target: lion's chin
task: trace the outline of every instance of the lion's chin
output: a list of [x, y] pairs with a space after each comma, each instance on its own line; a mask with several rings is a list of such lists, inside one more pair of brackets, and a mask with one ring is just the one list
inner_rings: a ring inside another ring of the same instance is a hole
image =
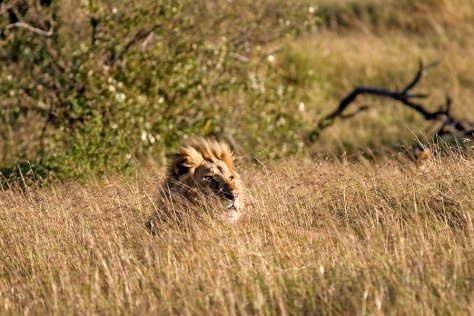
[[236, 199], [236, 200], [229, 201], [231, 202], [227, 205], [228, 214], [228, 218], [230, 222], [234, 222], [238, 220], [240, 216], [239, 207], [240, 209], [240, 204], [239, 199]]
[[227, 217], [230, 222], [237, 222], [241, 215], [238, 211], [234, 209], [230, 209], [228, 214]]

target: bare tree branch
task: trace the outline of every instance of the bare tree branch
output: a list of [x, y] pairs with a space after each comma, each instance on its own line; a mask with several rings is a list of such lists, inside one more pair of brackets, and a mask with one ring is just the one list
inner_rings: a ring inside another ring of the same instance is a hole
[[358, 113], [366, 111], [370, 109], [370, 106], [368, 105], [363, 105], [361, 106], [351, 113], [345, 114], [341, 114], [340, 117], [342, 119], [348, 119], [353, 117], [357, 115]]
[[322, 131], [333, 124], [336, 119], [346, 119], [355, 115], [367, 109], [367, 107], [362, 107], [350, 114], [344, 114], [349, 105], [354, 102], [359, 95], [363, 94], [379, 96], [390, 98], [398, 101], [422, 115], [425, 120], [432, 121], [442, 121], [441, 126], [435, 134], [439, 136], [448, 134], [463, 137], [474, 138], [474, 122], [464, 121], [458, 119], [452, 116], [451, 111], [451, 106], [452, 100], [447, 96], [445, 104], [441, 105], [437, 111], [430, 111], [422, 104], [415, 101], [414, 99], [423, 99], [429, 95], [422, 93], [413, 93], [412, 91], [425, 75], [428, 70], [436, 65], [438, 62], [425, 66], [420, 62], [419, 68], [413, 79], [401, 90], [391, 90], [379, 87], [363, 86], [356, 87], [353, 91], [343, 98], [336, 109], [321, 119], [317, 124], [316, 128], [309, 133], [307, 141], [312, 144], [318, 139]]
[[7, 30], [14, 28], [20, 28], [25, 29], [29, 31], [46, 37], [50, 37], [54, 35], [54, 27], [51, 27], [50, 30], [46, 31], [39, 28], [34, 27], [29, 24], [22, 22], [18, 22], [7, 25], [5, 28]]

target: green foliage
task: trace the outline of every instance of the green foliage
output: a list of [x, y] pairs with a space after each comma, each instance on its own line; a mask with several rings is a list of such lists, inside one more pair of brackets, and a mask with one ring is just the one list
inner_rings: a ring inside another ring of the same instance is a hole
[[[300, 147], [300, 135], [295, 130], [301, 120], [294, 108], [297, 104], [299, 82], [289, 82], [285, 69], [273, 60], [272, 51], [291, 37], [315, 26], [315, 13], [302, 0], [286, 4], [276, 0], [225, 2], [172, 1], [168, 0], [131, 2], [89, 0], [78, 7], [74, 1], [43, 1], [39, 5], [27, 0], [19, 2], [0, 18], [3, 31], [0, 45], [4, 52], [0, 58], [8, 61], [0, 70], [1, 120], [5, 123], [0, 130], [5, 139], [2, 152], [4, 164], [27, 158], [46, 171], [54, 171], [58, 177], [84, 176], [112, 170], [122, 170], [130, 165], [131, 158], [164, 152], [178, 140], [190, 134], [212, 135], [227, 138], [234, 138], [246, 149], [257, 150], [272, 156], [297, 152]], [[12, 14], [21, 22], [31, 27], [25, 28], [14, 23]]]

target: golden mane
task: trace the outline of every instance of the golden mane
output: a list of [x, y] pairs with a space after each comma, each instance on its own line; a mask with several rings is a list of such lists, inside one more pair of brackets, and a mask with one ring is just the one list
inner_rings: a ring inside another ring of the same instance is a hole
[[195, 167], [201, 165], [204, 160], [211, 161], [220, 160], [224, 162], [231, 171], [235, 167], [233, 166], [234, 156], [231, 150], [227, 144], [221, 141], [199, 137], [193, 137], [183, 141], [179, 147], [179, 151], [168, 155], [170, 158], [171, 164], [168, 165], [168, 176], [173, 177], [178, 173], [176, 169], [176, 161], [185, 160], [187, 165], [190, 167], [194, 166]]

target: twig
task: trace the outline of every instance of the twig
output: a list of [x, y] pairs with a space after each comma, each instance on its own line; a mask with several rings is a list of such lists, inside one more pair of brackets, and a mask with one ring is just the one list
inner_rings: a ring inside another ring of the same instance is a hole
[[92, 29], [91, 34], [91, 46], [93, 50], [95, 49], [97, 33], [97, 28], [99, 24], [100, 20], [97, 18], [91, 16], [89, 20]]
[[29, 24], [22, 22], [17, 22], [8, 25], [4, 28], [7, 30], [14, 28], [22, 28], [34, 33], [47, 37], [50, 37], [54, 35], [54, 27], [51, 27], [50, 30], [46, 31], [39, 28], [34, 27]]

